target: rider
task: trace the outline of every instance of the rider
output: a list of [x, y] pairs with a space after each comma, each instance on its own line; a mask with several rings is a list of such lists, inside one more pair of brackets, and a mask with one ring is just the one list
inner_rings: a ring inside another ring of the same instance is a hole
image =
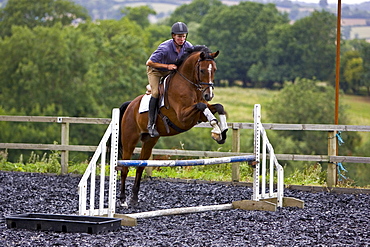
[[149, 110], [148, 131], [151, 137], [155, 137], [160, 136], [155, 126], [158, 110], [158, 102], [159, 94], [158, 87], [161, 77], [167, 76], [171, 71], [177, 69], [175, 62], [183, 55], [185, 50], [194, 46], [190, 42], [186, 41], [188, 33], [188, 29], [185, 23], [181, 22], [177, 22], [172, 25], [171, 34], [172, 38], [160, 44], [156, 50], [152, 54], [146, 63], [147, 67], [147, 73], [148, 79], [151, 89], [151, 96], [149, 104]]

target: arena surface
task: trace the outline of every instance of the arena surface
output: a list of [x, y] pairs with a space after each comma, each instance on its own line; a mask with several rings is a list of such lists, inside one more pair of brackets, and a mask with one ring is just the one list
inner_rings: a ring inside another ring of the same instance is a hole
[[[27, 213], [74, 214], [78, 211], [78, 198], [77, 187], [80, 177], [60, 176], [32, 173], [4, 172], [0, 171], [0, 212], [1, 216], [0, 227], [0, 246], [7, 246], [175, 246], [290, 246], [369, 246], [370, 240], [370, 195], [358, 194], [333, 194], [325, 192], [313, 193], [285, 190], [285, 196], [291, 196], [305, 201], [305, 208], [281, 208], [274, 212], [233, 210], [206, 212], [191, 214], [140, 219], [137, 227], [130, 227], [122, 226], [118, 231], [101, 234], [75, 233], [63, 233], [25, 230], [21, 229], [8, 229], [4, 217], [10, 215]], [[238, 200], [250, 199], [252, 192], [251, 188], [222, 184], [175, 183], [156, 180], [142, 182], [139, 207], [124, 209], [118, 208], [116, 213], [126, 213], [147, 211], [178, 207], [223, 204]], [[128, 180], [129, 191], [133, 182]]]

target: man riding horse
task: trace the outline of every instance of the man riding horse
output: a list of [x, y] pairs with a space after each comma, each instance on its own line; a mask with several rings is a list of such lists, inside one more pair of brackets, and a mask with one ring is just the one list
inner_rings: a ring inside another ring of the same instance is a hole
[[193, 47], [191, 43], [186, 40], [188, 33], [188, 29], [185, 23], [177, 22], [173, 24], [171, 32], [172, 38], [160, 44], [156, 50], [152, 54], [146, 63], [147, 67], [147, 73], [148, 79], [151, 89], [151, 98], [149, 102], [148, 132], [151, 137], [158, 137], [159, 135], [155, 125], [158, 109], [158, 101], [159, 95], [158, 86], [161, 78], [166, 76], [173, 70], [177, 69], [175, 63], [184, 53], [187, 48]]

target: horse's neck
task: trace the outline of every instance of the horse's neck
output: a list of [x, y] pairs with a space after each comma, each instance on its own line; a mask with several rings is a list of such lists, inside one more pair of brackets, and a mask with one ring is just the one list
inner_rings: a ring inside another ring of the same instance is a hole
[[188, 99], [193, 103], [194, 101], [198, 101], [201, 96], [199, 91], [194, 84], [198, 82], [197, 81], [195, 77], [195, 63], [191, 62], [191, 63], [182, 64], [178, 71], [172, 78], [170, 84], [171, 89], [168, 91], [172, 91], [169, 94], [177, 100], [181, 99], [182, 100]]

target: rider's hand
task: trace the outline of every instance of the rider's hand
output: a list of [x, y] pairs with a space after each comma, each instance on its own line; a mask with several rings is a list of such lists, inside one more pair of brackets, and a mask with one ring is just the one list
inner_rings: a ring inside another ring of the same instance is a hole
[[167, 67], [168, 70], [176, 70], [177, 68], [178, 67], [174, 64], [168, 64]]

